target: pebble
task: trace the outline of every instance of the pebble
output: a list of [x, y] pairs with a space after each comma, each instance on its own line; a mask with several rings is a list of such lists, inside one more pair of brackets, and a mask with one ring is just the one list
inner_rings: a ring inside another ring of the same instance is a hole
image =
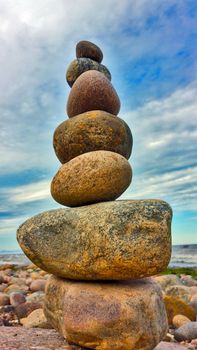
[[174, 327], [178, 328], [185, 324], [189, 322], [191, 322], [189, 318], [183, 315], [175, 315], [173, 318], [172, 322], [173, 326], [176, 326]]
[[105, 75], [108, 80], [111, 81], [111, 75], [109, 71], [104, 65], [100, 64], [99, 63], [88, 58], [79, 58], [71, 62], [66, 73], [66, 79], [69, 86], [72, 87], [72, 86], [79, 76], [83, 73], [89, 70], [95, 70], [100, 72]]
[[52, 328], [48, 322], [47, 321], [42, 308], [38, 309], [37, 309], [31, 312], [26, 318], [22, 318], [20, 321], [21, 324], [26, 328], [41, 328], [48, 329]]
[[33, 310], [43, 307], [42, 306], [40, 303], [36, 302], [26, 302], [21, 304], [20, 304], [15, 307], [15, 312], [17, 316], [19, 319], [27, 317]]
[[93, 110], [101, 110], [105, 111], [114, 115], [118, 115], [120, 108], [120, 101], [118, 96], [115, 90], [109, 80], [103, 74], [99, 72], [94, 70], [90, 70], [80, 75], [73, 85], [68, 98], [67, 105], [67, 113], [70, 118], [85, 112]]
[[10, 304], [15, 307], [15, 306], [19, 305], [23, 303], [25, 303], [26, 299], [24, 295], [25, 294], [14, 292], [10, 294]]
[[0, 292], [0, 306], [3, 306], [11, 304], [10, 303], [10, 299], [8, 295], [6, 293]]
[[188, 323], [187, 323], [182, 326], [175, 331], [174, 336], [177, 341], [183, 341], [185, 340], [190, 341], [197, 338], [197, 322], [190, 322]]
[[101, 62], [103, 58], [103, 54], [101, 50], [98, 46], [93, 43], [89, 41], [80, 41], [76, 46], [76, 57], [79, 58], [84, 57], [91, 58], [91, 59], [96, 61], [100, 63]]
[[46, 280], [42, 279], [37, 279], [33, 281], [32, 282], [30, 285], [30, 289], [32, 292], [43, 291], [44, 293], [46, 282]]
[[65, 121], [58, 126], [54, 132], [53, 143], [54, 149], [57, 156], [61, 163], [65, 163], [81, 154], [93, 151], [102, 150], [114, 152], [123, 156], [128, 160], [131, 154], [133, 141], [131, 132], [127, 124], [121, 119], [113, 115], [103, 111], [94, 111], [90, 111], [76, 116]]
[[28, 220], [19, 227], [17, 235], [18, 241], [27, 256], [30, 256], [43, 270], [65, 278], [92, 280], [103, 280], [136, 279], [156, 274], [165, 269], [169, 263], [171, 252], [171, 233], [170, 228], [172, 212], [170, 207], [166, 202], [157, 200], [145, 200], [133, 201], [122, 200], [118, 201], [106, 202], [69, 209], [62, 209], [45, 212], [34, 217]]
[[[49, 280], [47, 284], [44, 311], [47, 319], [62, 335], [66, 336], [68, 342], [77, 344], [83, 347], [88, 347], [100, 349], [122, 349], [127, 350], [144, 348], [144, 339], [146, 339], [146, 350], [152, 350], [163, 338], [167, 331], [167, 321], [160, 287], [150, 279], [146, 279], [134, 281], [118, 282], [107, 282], [103, 283], [99, 282], [89, 283], [59, 279], [53, 276]], [[58, 317], [61, 313], [61, 318]]]
[[132, 170], [128, 161], [122, 156], [114, 152], [99, 150], [101, 151], [96, 151], [85, 153], [76, 157], [68, 162], [63, 164], [53, 179], [51, 185], [51, 193], [53, 198], [59, 203], [65, 206], [73, 207], [78, 206], [105, 201], [116, 200], [129, 186], [132, 179]]

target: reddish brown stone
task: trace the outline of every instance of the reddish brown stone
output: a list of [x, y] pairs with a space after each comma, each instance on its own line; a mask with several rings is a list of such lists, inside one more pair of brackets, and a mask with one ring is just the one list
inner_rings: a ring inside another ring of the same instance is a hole
[[114, 200], [120, 196], [127, 188], [131, 182], [132, 176], [132, 171], [129, 162], [123, 157], [117, 153], [106, 151], [95, 151], [83, 154], [73, 159], [67, 163], [63, 164], [53, 179], [51, 185], [51, 193], [54, 199], [60, 204], [71, 207], [74, 206], [79, 206], [92, 203]]
[[143, 350], [152, 350], [163, 338], [167, 330], [167, 320], [160, 287], [150, 279], [146, 279], [134, 281], [118, 282], [96, 282], [92, 283], [71, 281], [57, 278], [53, 276], [47, 281], [46, 294], [44, 311], [47, 319], [69, 342], [92, 349], [103, 350]]
[[103, 54], [101, 50], [98, 46], [93, 43], [89, 41], [80, 41], [76, 46], [76, 56], [77, 58], [84, 57], [90, 58], [100, 63], [101, 62], [103, 58]]
[[94, 70], [90, 70], [80, 75], [73, 85], [68, 98], [67, 107], [67, 112], [69, 117], [73, 117], [77, 115], [88, 111], [95, 110], [102, 110], [108, 112], [112, 114], [117, 115], [120, 109], [120, 101], [118, 96], [115, 90], [109, 80], [103, 74], [99, 72]]
[[78, 115], [73, 118], [67, 120], [60, 124], [55, 131], [53, 141], [55, 152], [59, 160], [63, 163], [65, 163], [81, 154], [93, 151], [104, 150], [114, 152], [120, 154], [129, 160], [131, 153], [133, 140], [132, 139], [132, 135], [130, 130], [126, 123], [121, 119], [113, 115], [106, 112], [97, 110], [98, 111], [91, 111]]

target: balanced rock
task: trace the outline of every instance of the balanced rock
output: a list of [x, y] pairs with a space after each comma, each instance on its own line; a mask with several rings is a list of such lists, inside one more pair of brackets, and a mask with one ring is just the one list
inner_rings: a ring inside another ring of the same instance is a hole
[[66, 206], [77, 206], [104, 201], [114, 200], [120, 196], [127, 188], [130, 185], [132, 177], [132, 171], [129, 162], [122, 156], [116, 153], [108, 151], [95, 151], [86, 153], [85, 153], [77, 157], [62, 165], [61, 167], [53, 179], [51, 185], [51, 193], [54, 199], [59, 203]]
[[53, 143], [56, 155], [61, 162], [65, 163], [81, 154], [93, 151], [104, 150], [114, 152], [120, 154], [129, 160], [131, 154], [133, 141], [131, 132], [127, 124], [121, 119], [113, 115], [103, 111], [96, 110], [84, 113], [67, 120], [60, 124], [56, 129], [54, 133]]
[[19, 227], [17, 235], [18, 242], [26, 255], [38, 266], [42, 269], [55, 275], [71, 279], [88, 280], [117, 280], [136, 279], [156, 274], [160, 272], [166, 268], [169, 262], [171, 249], [171, 228], [170, 230], [172, 212], [170, 207], [166, 202], [158, 200], [119, 201], [107, 202], [70, 209], [61, 209], [49, 211], [35, 216], [27, 221]]
[[72, 87], [72, 86], [78, 77], [83, 73], [89, 70], [95, 70], [100, 72], [104, 74], [108, 80], [109, 79], [111, 82], [111, 75], [108, 69], [103, 65], [89, 58], [78, 58], [71, 62], [67, 70], [66, 75], [66, 79], [70, 87]]
[[93, 43], [89, 41], [80, 41], [76, 46], [76, 57], [79, 58], [84, 57], [91, 58], [91, 59], [96, 61], [100, 63], [101, 62], [103, 58], [103, 54], [101, 50], [98, 46]]
[[152, 350], [163, 338], [167, 330], [167, 320], [160, 287], [150, 279], [114, 283], [110, 282], [103, 283], [99, 282], [89, 283], [64, 280], [53, 276], [49, 280], [46, 287], [46, 294], [44, 312], [48, 322], [66, 338], [69, 343], [73, 343], [86, 348], [104, 350], [108, 349], [119, 350], [142, 350], [140, 349]]
[[175, 328], [178, 328], [191, 321], [190, 320], [188, 317], [187, 317], [183, 315], [175, 315], [173, 318], [172, 323]]
[[118, 96], [115, 90], [109, 80], [105, 76], [105, 75], [95, 70], [90, 70], [80, 75], [73, 85], [68, 98], [67, 105], [67, 113], [69, 117], [73, 117], [77, 115], [88, 111], [95, 110], [103, 110], [112, 114], [117, 115], [120, 109], [120, 101]]

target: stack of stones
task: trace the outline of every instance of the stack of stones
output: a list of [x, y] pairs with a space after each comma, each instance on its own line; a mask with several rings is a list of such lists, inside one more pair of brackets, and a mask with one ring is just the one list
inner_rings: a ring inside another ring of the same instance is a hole
[[76, 48], [77, 58], [70, 65], [67, 72], [67, 81], [72, 88], [69, 95], [67, 105], [68, 119], [58, 126], [54, 134], [54, 148], [57, 156], [63, 164], [51, 182], [51, 192], [54, 199], [61, 204], [72, 208], [63, 208], [42, 213], [28, 220], [19, 227], [17, 237], [20, 245], [27, 256], [40, 268], [52, 274], [47, 283], [46, 290], [44, 312], [49, 322], [72, 344], [87, 348], [101, 350], [152, 350], [163, 338], [167, 330], [167, 320], [160, 287], [149, 277], [163, 271], [168, 265], [171, 252], [171, 224], [172, 212], [170, 207], [166, 202], [159, 200], [127, 200], [115, 201], [127, 188], [131, 182], [132, 172], [128, 161], [132, 148], [132, 134], [126, 123], [117, 116], [121, 105], [118, 96], [110, 81], [111, 76], [107, 68], [100, 63], [103, 57], [102, 50], [92, 43], [83, 41], [78, 43]]

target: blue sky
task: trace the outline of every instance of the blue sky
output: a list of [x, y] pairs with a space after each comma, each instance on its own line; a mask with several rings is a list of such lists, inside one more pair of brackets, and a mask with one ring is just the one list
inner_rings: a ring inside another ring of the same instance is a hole
[[54, 129], [66, 118], [65, 111], [66, 101], [70, 89], [65, 82], [65, 72], [68, 65], [75, 57], [75, 45], [80, 40], [90, 40], [100, 46], [104, 54], [103, 64], [107, 66], [112, 75], [112, 82], [118, 93], [121, 100], [121, 108], [119, 116], [125, 120], [132, 130], [134, 141], [133, 153], [130, 159], [134, 173], [132, 185], [121, 197], [126, 199], [157, 198], [164, 199], [170, 203], [174, 211], [173, 228], [173, 244], [197, 243], [196, 225], [197, 217], [197, 63], [197, 33], [196, 29], [197, 17], [197, 0], [98, 0], [77, 0], [72, 2], [63, 0], [21, 1], [2, 1], [0, 3], [0, 36], [1, 46], [0, 65], [1, 69], [0, 90], [0, 135], [1, 139], [0, 156], [0, 249], [18, 249], [15, 237], [18, 225], [31, 216], [43, 211], [60, 206], [50, 197], [50, 182], [60, 165], [53, 151], [52, 140]]

